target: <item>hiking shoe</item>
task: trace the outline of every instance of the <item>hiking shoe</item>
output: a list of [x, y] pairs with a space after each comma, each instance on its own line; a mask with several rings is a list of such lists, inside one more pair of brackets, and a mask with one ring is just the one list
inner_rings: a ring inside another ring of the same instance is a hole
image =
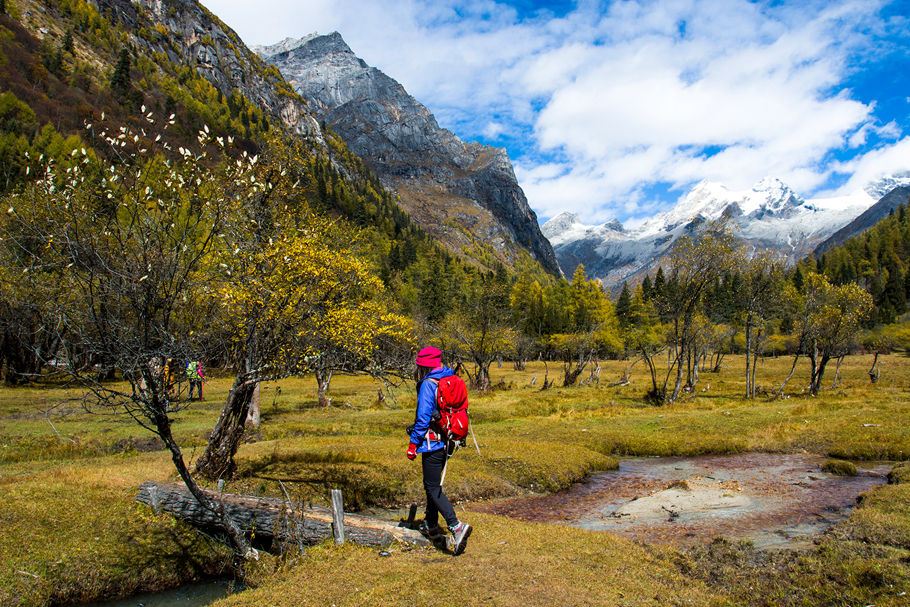
[[437, 525], [429, 527], [424, 519], [418, 523], [417, 530], [423, 535], [432, 541], [436, 541], [443, 536], [443, 530]]
[[466, 547], [468, 539], [472, 531], [472, 526], [464, 522], [460, 522], [454, 527], [450, 528], [453, 538], [452, 552], [456, 556], [462, 554]]

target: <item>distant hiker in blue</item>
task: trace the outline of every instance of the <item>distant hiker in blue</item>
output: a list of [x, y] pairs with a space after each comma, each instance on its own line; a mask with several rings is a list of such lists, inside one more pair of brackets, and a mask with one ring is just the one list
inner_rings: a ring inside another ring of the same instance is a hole
[[414, 424], [409, 427], [410, 441], [407, 451], [407, 458], [413, 461], [418, 453], [422, 454], [422, 465], [423, 479], [427, 500], [426, 513], [420, 529], [433, 542], [444, 535], [438, 524], [438, 515], [441, 513], [453, 537], [452, 551], [456, 556], [464, 552], [472, 528], [469, 524], [459, 521], [450, 502], [441, 489], [442, 476], [447, 460], [447, 451], [444, 436], [430, 426], [437, 408], [437, 392], [439, 379], [453, 375], [453, 370], [441, 365], [441, 351], [433, 347], [425, 347], [416, 356], [417, 405]]

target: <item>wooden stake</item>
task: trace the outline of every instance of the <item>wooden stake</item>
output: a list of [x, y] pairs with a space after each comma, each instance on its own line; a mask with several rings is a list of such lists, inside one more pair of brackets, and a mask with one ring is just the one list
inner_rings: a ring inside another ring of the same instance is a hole
[[161, 514], [161, 507], [158, 492], [157, 486], [151, 486], [149, 489], [149, 497], [153, 511], [157, 514]]
[[332, 489], [331, 494], [333, 521], [333, 532], [336, 545], [343, 545], [345, 540], [344, 523], [344, 518], [342, 494], [341, 490], [337, 489]]

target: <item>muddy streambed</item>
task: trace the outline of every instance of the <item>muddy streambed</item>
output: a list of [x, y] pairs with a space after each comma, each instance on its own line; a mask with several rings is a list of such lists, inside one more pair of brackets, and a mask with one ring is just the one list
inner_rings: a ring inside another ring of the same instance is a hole
[[857, 476], [840, 477], [822, 472], [823, 457], [808, 455], [752, 454], [687, 458], [623, 458], [617, 470], [593, 475], [588, 481], [562, 493], [503, 501], [482, 507], [484, 511], [529, 521], [562, 523], [593, 530], [608, 531], [639, 540], [686, 546], [718, 536], [734, 539], [750, 539], [760, 548], [799, 548], [808, 546], [813, 537], [848, 516], [860, 493], [885, 483], [890, 464], [870, 464], [859, 468]]

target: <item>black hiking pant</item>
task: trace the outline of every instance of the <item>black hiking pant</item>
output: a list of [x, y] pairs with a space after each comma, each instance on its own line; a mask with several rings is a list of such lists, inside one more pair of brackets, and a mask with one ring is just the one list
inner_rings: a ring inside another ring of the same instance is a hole
[[442, 490], [441, 483], [442, 472], [446, 462], [446, 449], [444, 448], [422, 454], [422, 463], [423, 481], [427, 498], [427, 504], [425, 518], [427, 526], [431, 528], [438, 525], [438, 516], [440, 512], [449, 527], [453, 527], [459, 523], [452, 506]]

